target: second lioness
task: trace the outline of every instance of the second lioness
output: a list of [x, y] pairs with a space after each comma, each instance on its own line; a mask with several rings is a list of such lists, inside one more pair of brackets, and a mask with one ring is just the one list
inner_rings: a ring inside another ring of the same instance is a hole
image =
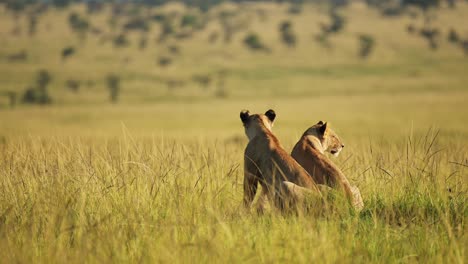
[[306, 130], [293, 149], [291, 155], [312, 177], [317, 184], [321, 184], [336, 188], [342, 189], [355, 208], [360, 211], [363, 207], [363, 202], [359, 190], [356, 186], [352, 186], [346, 177], [342, 172], [324, 153], [328, 151], [333, 155], [338, 156], [344, 145], [334, 131], [330, 129], [327, 123], [320, 122]]
[[277, 206], [283, 207], [288, 199], [295, 199], [295, 195], [294, 188], [290, 188], [291, 185], [305, 187], [310, 192], [320, 195], [320, 191], [312, 178], [283, 148], [276, 137], [271, 131], [276, 115], [273, 110], [269, 110], [264, 114], [250, 114], [249, 111], [241, 111], [240, 117], [249, 141], [244, 154], [244, 204], [249, 207], [253, 202], [257, 189], [259, 183], [262, 187], [262, 193], [259, 199], [259, 209], [263, 209], [263, 203], [268, 196]]

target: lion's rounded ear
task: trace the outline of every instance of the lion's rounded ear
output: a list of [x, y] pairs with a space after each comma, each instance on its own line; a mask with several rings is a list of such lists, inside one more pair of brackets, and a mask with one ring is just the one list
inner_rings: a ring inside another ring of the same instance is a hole
[[248, 118], [249, 118], [250, 114], [248, 110], [242, 110], [240, 113], [240, 118], [243, 123], [247, 122]]
[[325, 134], [327, 131], [327, 127], [328, 127], [327, 123], [324, 123], [319, 129], [319, 130], [322, 135], [326, 135]]
[[265, 116], [267, 116], [272, 123], [275, 120], [276, 116], [276, 114], [274, 110], [270, 109], [269, 110], [265, 112]]
[[323, 125], [324, 123], [324, 122], [320, 120], [321, 121], [318, 121], [317, 125]]

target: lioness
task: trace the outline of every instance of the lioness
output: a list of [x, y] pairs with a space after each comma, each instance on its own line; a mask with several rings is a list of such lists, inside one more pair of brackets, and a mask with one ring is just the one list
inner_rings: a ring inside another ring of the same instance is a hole
[[313, 178], [316, 183], [326, 185], [335, 188], [341, 188], [357, 210], [361, 210], [363, 207], [363, 202], [359, 190], [356, 186], [352, 186], [346, 177], [342, 172], [331, 160], [326, 157], [324, 153], [328, 151], [335, 156], [338, 156], [344, 145], [334, 131], [325, 123], [320, 120], [317, 124], [306, 130], [293, 149], [291, 155]]
[[249, 142], [245, 150], [244, 159], [244, 204], [248, 207], [250, 207], [257, 191], [258, 184], [262, 185], [262, 192], [259, 201], [259, 209], [262, 210], [265, 197], [266, 196], [280, 208], [284, 207], [290, 197], [293, 200], [294, 193], [289, 192], [290, 186], [284, 182], [291, 182], [301, 187], [304, 187], [311, 192], [320, 196], [320, 191], [317, 186], [312, 177], [285, 151], [276, 137], [271, 131], [276, 115], [273, 110], [269, 110], [262, 114], [250, 114], [249, 111], [241, 111], [240, 118], [245, 129]]

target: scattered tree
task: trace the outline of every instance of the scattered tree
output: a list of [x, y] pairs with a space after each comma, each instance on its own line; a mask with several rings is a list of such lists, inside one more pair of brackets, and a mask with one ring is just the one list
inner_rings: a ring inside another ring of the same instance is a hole
[[36, 32], [37, 28], [38, 18], [35, 14], [32, 14], [28, 16], [28, 32], [29, 36], [33, 36]]
[[158, 58], [158, 64], [162, 67], [166, 67], [170, 65], [171, 63], [172, 65], [172, 59], [170, 57], [166, 56], [162, 56]]
[[250, 49], [256, 51], [267, 51], [270, 49], [262, 43], [259, 36], [257, 34], [253, 33], [249, 33], [244, 39], [243, 43]]
[[280, 24], [279, 29], [281, 37], [281, 39], [286, 45], [290, 47], [294, 47], [296, 44], [296, 36], [293, 31], [292, 28], [292, 23], [288, 21], [285, 21]]
[[51, 77], [48, 71], [44, 70], [40, 70], [38, 74], [35, 86], [28, 87], [25, 91], [22, 98], [22, 103], [35, 104], [42, 104], [40, 105], [51, 104], [52, 100], [48, 92], [48, 86], [51, 80]]
[[302, 13], [302, 8], [303, 10], [302, 4], [298, 3], [293, 3], [293, 5], [292, 3], [288, 9], [288, 13], [292, 15], [297, 15], [301, 13]]
[[192, 80], [197, 83], [202, 87], [206, 89], [208, 88], [212, 81], [212, 77], [209, 75], [208, 74], [204, 75], [200, 74], [201, 75], [196, 75], [192, 76]]
[[113, 39], [114, 48], [115, 47], [119, 48], [128, 46], [130, 43], [125, 34], [123, 33], [122, 33], [118, 35]]
[[148, 31], [150, 27], [145, 18], [139, 17], [133, 17], [123, 25], [123, 29], [127, 31], [141, 31], [146, 32]]
[[437, 44], [437, 40], [436, 40], [439, 34], [439, 30], [434, 28], [429, 28], [427, 27], [420, 30], [420, 35], [427, 40], [428, 43], [431, 49], [437, 49], [438, 45]]
[[467, 55], [468, 57], [468, 40], [465, 40], [461, 42], [461, 47], [463, 50], [466, 56]]
[[66, 60], [69, 56], [70, 57], [75, 54], [76, 51], [74, 47], [70, 46], [66, 46], [68, 47], [63, 48], [61, 54], [62, 60]]
[[158, 42], [164, 42], [167, 38], [169, 36], [175, 32], [174, 28], [171, 21], [169, 19], [165, 19], [161, 24], [161, 32], [158, 39]]
[[460, 39], [457, 32], [452, 28], [449, 32], [448, 35], [448, 41], [452, 43], [457, 43], [461, 40]]
[[118, 101], [120, 92], [120, 77], [114, 74], [111, 74], [107, 76], [107, 85], [109, 92], [110, 98], [110, 100], [112, 103], [116, 103]]
[[321, 24], [321, 27], [323, 34], [329, 35], [327, 34], [337, 33], [343, 30], [346, 21], [344, 17], [337, 13], [336, 9], [332, 9], [329, 15], [330, 16], [331, 22], [329, 25], [325, 24]]
[[85, 39], [86, 33], [90, 26], [88, 21], [77, 13], [76, 12], [72, 12], [69, 16], [68, 18], [68, 22], [70, 27], [74, 32], [78, 34], [81, 39]]
[[197, 26], [198, 22], [198, 18], [196, 15], [190, 14], [185, 14], [181, 19], [180, 26], [183, 27], [189, 27], [194, 28]]
[[359, 39], [360, 46], [359, 51], [359, 56], [362, 58], [366, 58], [370, 55], [373, 50], [375, 45], [375, 41], [373, 37], [369, 35], [364, 34], [362, 34], [358, 36]]

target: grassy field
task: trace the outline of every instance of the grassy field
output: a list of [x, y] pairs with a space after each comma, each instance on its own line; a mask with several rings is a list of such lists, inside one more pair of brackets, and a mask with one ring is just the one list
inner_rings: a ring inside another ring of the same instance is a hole
[[[384, 18], [360, 4], [354, 4], [342, 11], [347, 20], [344, 32], [331, 37], [332, 49], [319, 46], [313, 37], [319, 30], [318, 23], [328, 19], [320, 7], [306, 6], [300, 15], [288, 14], [286, 5], [253, 4], [242, 6], [226, 5], [220, 8], [239, 10], [239, 16], [249, 22], [245, 30], [235, 35], [231, 43], [208, 43], [207, 37], [220, 26], [214, 20], [189, 40], [155, 43], [159, 29], [155, 24], [148, 33], [148, 47], [142, 51], [136, 48], [140, 33], [130, 33], [131, 46], [115, 49], [110, 42], [101, 43], [99, 36], [89, 35], [82, 44], [65, 23], [71, 10], [85, 14], [83, 6], [74, 6], [66, 10], [50, 10], [40, 17], [37, 34], [31, 37], [25, 33], [26, 17], [20, 16], [18, 22], [23, 30], [19, 35], [10, 35], [15, 22], [11, 13], [0, 10], [0, 92], [15, 91], [19, 97], [26, 87], [34, 82], [38, 70], [45, 69], [51, 73], [52, 81], [49, 88], [54, 104], [42, 106], [20, 104], [10, 110], [6, 98], [0, 98], [0, 258], [4, 263], [122, 262], [205, 263], [210, 262], [274, 263], [281, 262], [304, 263], [465, 263], [467, 256], [468, 104], [468, 60], [461, 50], [441, 38], [438, 50], [431, 51], [424, 40], [405, 32], [407, 23], [422, 26], [422, 17]], [[278, 112], [274, 131], [288, 152], [306, 128], [320, 120], [328, 121], [347, 145], [341, 155], [333, 159], [362, 193], [366, 208], [361, 213], [341, 212], [315, 214], [284, 215], [274, 212], [258, 215], [242, 207], [243, 151], [247, 143], [239, 116], [242, 108], [261, 113], [270, 108]], [[456, 10], [444, 8], [437, 11], [435, 23], [445, 35], [452, 26], [466, 37], [468, 4], [460, 3]], [[297, 48], [289, 49], [278, 41], [277, 24], [284, 19], [292, 20], [298, 36]], [[257, 32], [271, 48], [271, 53], [251, 52], [242, 45], [242, 38], [249, 32]], [[372, 34], [376, 40], [375, 50], [367, 60], [358, 57], [356, 35], [362, 33]], [[111, 72], [120, 75], [122, 90], [118, 104], [109, 103], [105, 79]], [[224, 71], [223, 96], [218, 95], [220, 84], [215, 80], [207, 88], [190, 81], [195, 74], [211, 74], [215, 78]], [[159, 55], [167, 55], [169, 46], [175, 44], [181, 49], [170, 66], [161, 68], [156, 62]], [[101, 14], [89, 16], [90, 21], [107, 33], [108, 10]], [[93, 84], [82, 86], [77, 94], [65, 88], [65, 81], [72, 78]], [[62, 48], [68, 45], [77, 46], [77, 54], [63, 62], [60, 56]], [[10, 62], [5, 57], [24, 49], [29, 53], [26, 61]], [[168, 90], [166, 79], [177, 79], [185, 84]], [[182, 12], [183, 6], [172, 5], [162, 8]], [[257, 9], [265, 10], [266, 20], [257, 16]]]

